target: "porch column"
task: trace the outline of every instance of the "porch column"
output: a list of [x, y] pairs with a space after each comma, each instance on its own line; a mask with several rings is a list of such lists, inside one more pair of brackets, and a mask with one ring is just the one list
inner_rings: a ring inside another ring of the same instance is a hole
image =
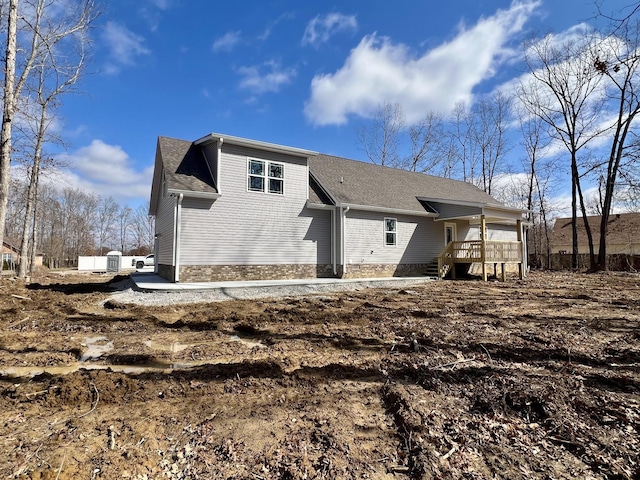
[[486, 255], [486, 218], [484, 214], [482, 214], [480, 220], [481, 218], [480, 227], [481, 247], [481, 251], [482, 273], [483, 281], [487, 281]]
[[522, 229], [522, 221], [517, 219], [517, 239], [520, 244], [521, 252], [521, 261], [518, 263], [519, 277], [522, 281], [524, 274], [524, 270], [523, 266], [525, 251], [523, 240]]

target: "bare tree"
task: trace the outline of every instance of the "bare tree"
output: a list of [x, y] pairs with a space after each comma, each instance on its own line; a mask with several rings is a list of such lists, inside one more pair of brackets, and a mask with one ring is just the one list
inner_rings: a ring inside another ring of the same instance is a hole
[[[35, 106], [37, 113], [34, 118], [37, 125], [33, 150], [33, 167], [30, 173], [32, 184], [28, 198], [29, 209], [27, 222], [31, 217], [37, 186], [44, 135], [50, 123], [49, 113], [51, 104], [77, 80], [84, 62], [84, 48], [87, 42], [87, 31], [97, 15], [93, 0], [78, 0], [75, 5], [67, 5], [64, 9], [54, 0], [10, 0], [7, 32], [4, 91], [4, 107], [2, 123], [0, 158], [0, 241], [3, 235], [6, 218], [9, 179], [12, 156], [13, 125], [18, 105]], [[23, 97], [24, 91], [29, 89], [31, 80], [34, 76], [33, 89]], [[26, 260], [26, 238], [22, 243], [25, 247], [22, 258]], [[26, 264], [20, 267], [20, 274], [25, 275]], [[19, 67], [19, 74], [16, 80], [16, 63]]]
[[154, 217], [149, 215], [149, 205], [148, 202], [139, 206], [133, 211], [132, 226], [136, 248], [135, 249], [138, 255], [144, 255], [153, 252], [155, 241], [155, 230]]
[[572, 266], [577, 269], [578, 261], [577, 211], [579, 202], [588, 239], [592, 270], [595, 266], [593, 238], [589, 225], [581, 186], [578, 153], [587, 144], [602, 133], [604, 129], [598, 124], [604, 101], [601, 95], [601, 78], [596, 69], [589, 53], [593, 39], [589, 34], [585, 36], [558, 44], [555, 37], [548, 35], [541, 40], [536, 40], [525, 46], [525, 60], [529, 68], [530, 74], [529, 80], [520, 85], [518, 96], [523, 105], [534, 115], [538, 115], [549, 127], [550, 134], [568, 150], [570, 157], [572, 196]]
[[[113, 241], [116, 227], [119, 221], [120, 207], [111, 196], [106, 198], [101, 198], [98, 203], [96, 224], [98, 245], [98, 254], [103, 256], [106, 252], [103, 250], [110, 249], [108, 245], [112, 246], [117, 243]], [[112, 242], [108, 243], [111, 238]]]
[[126, 255], [127, 247], [128, 246], [129, 234], [128, 230], [132, 223], [132, 216], [133, 212], [131, 208], [126, 204], [120, 211], [118, 224], [119, 228], [119, 236], [121, 251], [122, 255]]
[[532, 115], [527, 112], [519, 112], [519, 120], [522, 137], [522, 144], [526, 153], [526, 158], [522, 164], [527, 174], [526, 194], [527, 198], [525, 208], [531, 212], [531, 220], [533, 221], [532, 236], [533, 253], [538, 259], [544, 247], [546, 256], [546, 268], [551, 269], [550, 231], [548, 215], [548, 195], [552, 181], [555, 177], [556, 167], [554, 159], [546, 155], [551, 141], [544, 128], [545, 124], [539, 115]]
[[447, 139], [448, 143], [446, 158], [446, 168], [449, 172], [449, 177], [454, 176], [454, 171], [459, 171], [461, 179], [466, 182], [476, 184], [476, 172], [478, 158], [476, 154], [472, 131], [473, 125], [473, 116], [468, 108], [462, 103], [457, 103], [454, 107], [451, 113], [451, 119], [448, 130], [445, 135]]
[[18, 0], [9, 0], [9, 9], [7, 19], [7, 38], [6, 42], [3, 93], [3, 114], [0, 135], [0, 246], [3, 242], [10, 183], [10, 166], [12, 146], [12, 128], [16, 105], [16, 101], [24, 84], [23, 78], [20, 78], [16, 86], [15, 80], [16, 72], [17, 38], [18, 8]]
[[626, 20], [617, 31], [616, 35], [610, 35], [592, 47], [591, 53], [595, 69], [605, 80], [609, 103], [615, 113], [610, 137], [610, 150], [600, 177], [602, 197], [600, 202], [602, 207], [599, 246], [596, 269], [607, 270], [606, 240], [608, 231], [609, 217], [613, 203], [618, 178], [625, 153], [629, 150], [632, 128], [640, 110], [640, 19]]
[[403, 168], [407, 170], [424, 173], [428, 173], [432, 172], [442, 163], [443, 157], [443, 121], [442, 117], [434, 112], [428, 112], [424, 118], [417, 123], [410, 126], [408, 130], [411, 152], [408, 158], [403, 163]]
[[401, 106], [397, 104], [384, 103], [375, 111], [370, 124], [360, 129], [358, 133], [359, 141], [360, 145], [371, 162], [385, 166], [398, 166], [400, 158], [399, 149], [400, 138], [405, 125], [405, 121]]
[[471, 130], [471, 135], [478, 153], [481, 172], [481, 177], [478, 186], [491, 195], [494, 176], [504, 170], [504, 158], [509, 149], [506, 132], [509, 120], [511, 105], [511, 98], [498, 91], [489, 98], [483, 99], [474, 105], [471, 110], [472, 117]]

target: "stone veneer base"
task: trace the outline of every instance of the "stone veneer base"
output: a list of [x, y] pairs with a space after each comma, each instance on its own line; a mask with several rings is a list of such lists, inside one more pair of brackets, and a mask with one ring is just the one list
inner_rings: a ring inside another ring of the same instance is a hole
[[286, 265], [189, 265], [180, 267], [180, 282], [200, 282], [270, 280], [316, 278], [327, 278], [334, 277], [332, 265], [325, 265], [305, 264], [301, 265], [293, 264]]
[[393, 277], [417, 277], [427, 275], [429, 264], [352, 264], [347, 266], [346, 273], [343, 278], [370, 278]]

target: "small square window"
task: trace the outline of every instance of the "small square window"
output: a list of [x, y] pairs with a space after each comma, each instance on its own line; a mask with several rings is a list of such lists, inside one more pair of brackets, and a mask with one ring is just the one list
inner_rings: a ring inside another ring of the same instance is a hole
[[262, 177], [253, 176], [249, 176], [249, 190], [254, 191], [260, 191], [260, 192], [264, 191], [264, 178]]
[[283, 192], [283, 182], [282, 180], [270, 178], [269, 181], [269, 193], [282, 194]]
[[249, 165], [249, 174], [251, 175], [255, 175], [264, 176], [264, 162], [256, 160], [250, 160]]
[[279, 164], [270, 163], [269, 166], [269, 176], [273, 178], [283, 178], [283, 174], [284, 170], [283, 165]]
[[269, 162], [257, 159], [248, 159], [247, 173], [248, 177], [248, 190], [256, 192], [264, 192], [272, 194], [284, 195], [284, 164], [276, 162]]

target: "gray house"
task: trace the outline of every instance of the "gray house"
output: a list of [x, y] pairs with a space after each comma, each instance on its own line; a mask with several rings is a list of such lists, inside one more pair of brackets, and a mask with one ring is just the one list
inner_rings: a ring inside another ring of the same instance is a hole
[[156, 217], [156, 262], [159, 275], [174, 282], [331, 277], [343, 278], [436, 275], [455, 275], [457, 263], [481, 263], [485, 279], [488, 265], [514, 264], [524, 271], [523, 211], [504, 206], [472, 184], [321, 154], [308, 150], [213, 133], [195, 141], [158, 137], [149, 213]]

